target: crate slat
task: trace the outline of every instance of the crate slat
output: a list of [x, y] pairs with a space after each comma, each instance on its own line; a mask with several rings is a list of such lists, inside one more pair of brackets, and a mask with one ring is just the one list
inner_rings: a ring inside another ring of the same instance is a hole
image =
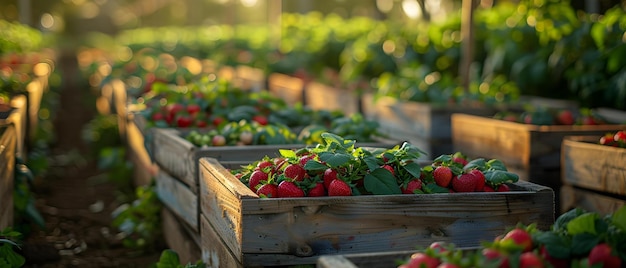
[[[384, 249], [388, 251], [410, 250], [418, 246], [425, 246], [436, 240], [448, 242], [461, 246], [477, 246], [483, 239], [491, 239], [507, 228], [520, 222], [537, 223], [539, 228], [548, 228], [554, 222], [554, 193], [550, 188], [522, 181], [512, 185], [514, 191], [506, 193], [460, 193], [454, 194], [365, 196], [261, 199], [229, 172], [228, 168], [215, 159], [201, 157], [201, 212], [223, 243], [224, 251], [231, 252], [238, 262], [247, 265], [265, 265], [260, 260], [285, 257], [284, 264], [313, 263], [320, 255], [374, 252]], [[476, 231], [467, 232], [470, 228]]]
[[626, 205], [626, 198], [620, 199], [613, 196], [609, 196], [601, 193], [587, 190], [569, 185], [563, 185], [560, 190], [561, 192], [561, 210], [565, 212], [575, 208], [581, 208], [586, 211], [599, 213], [601, 215], [608, 215], [613, 213], [622, 207]]
[[189, 263], [195, 263], [201, 259], [201, 254], [200, 237], [191, 237], [185, 226], [181, 224], [179, 220], [171, 210], [167, 208], [163, 208], [161, 212], [164, 238], [167, 245], [179, 255], [180, 262], [184, 264]]
[[14, 183], [14, 178], [15, 160], [17, 144], [17, 137], [14, 125], [3, 120], [0, 120], [0, 199], [0, 230], [13, 225], [14, 203], [13, 199]]
[[626, 148], [619, 148], [598, 144], [601, 136], [568, 136], [563, 139], [562, 144], [562, 177], [563, 183], [592, 190], [621, 195], [626, 198]]
[[176, 215], [183, 221], [190, 226], [194, 233], [199, 234], [199, 217], [198, 219], [199, 212], [198, 203], [199, 203], [197, 194], [190, 189], [186, 185], [172, 177], [161, 169], [156, 176], [156, 189], [159, 199]]

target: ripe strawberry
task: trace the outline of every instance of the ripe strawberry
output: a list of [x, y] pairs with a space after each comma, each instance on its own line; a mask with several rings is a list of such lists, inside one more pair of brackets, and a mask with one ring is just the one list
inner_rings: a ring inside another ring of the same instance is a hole
[[476, 192], [480, 192], [484, 191], [486, 180], [484, 175], [483, 172], [477, 169], [474, 169], [469, 172], [473, 175], [474, 175], [476, 182], [476, 186], [475, 190]]
[[497, 192], [509, 192], [510, 190], [509, 186], [506, 184], [500, 184], [497, 188]]
[[223, 117], [219, 116], [215, 116], [212, 120], [212, 122], [213, 126], [217, 126], [216, 127], [222, 124], [225, 120]]
[[556, 118], [557, 123], [564, 125], [571, 125], [575, 124], [575, 119], [573, 115], [572, 111], [568, 110], [562, 110], [557, 113]]
[[448, 250], [445, 248], [445, 244], [446, 243], [437, 241], [432, 243], [429, 246], [429, 248], [433, 249], [437, 252], [442, 253], [442, 252], [446, 252]]
[[314, 187], [308, 190], [307, 195], [309, 197], [314, 197], [325, 196], [326, 194], [326, 190], [323, 183], [319, 182], [317, 183], [316, 183]]
[[177, 127], [181, 128], [185, 128], [189, 127], [193, 125], [193, 120], [190, 115], [186, 114], [180, 114], [180, 115], [176, 117], [176, 121]]
[[277, 198], [278, 196], [278, 186], [274, 184], [264, 184], [260, 186], [256, 192], [256, 194], [260, 196], [260, 197], [273, 198]]
[[431, 268], [436, 268], [441, 262], [438, 258], [434, 257], [432, 257], [424, 253], [418, 252], [419, 253], [414, 253], [407, 264], [408, 266], [406, 267], [412, 267]]
[[193, 115], [201, 111], [201, 106], [195, 103], [191, 103], [186, 106], [186, 111], [191, 115]]
[[542, 261], [540, 257], [535, 253], [531, 251], [523, 253], [520, 256], [519, 263], [519, 267], [522, 268], [542, 268], [545, 266]]
[[614, 136], [613, 139], [613, 140], [617, 142], [626, 143], [626, 130], [621, 130], [623, 131], [617, 131]]
[[451, 183], [452, 185], [452, 189], [457, 192], [474, 192], [474, 191], [476, 187], [476, 180], [474, 175], [470, 173], [463, 173], [453, 178]]
[[278, 193], [278, 197], [304, 197], [305, 195], [304, 191], [300, 188], [293, 182], [285, 180], [279, 183], [277, 191]]
[[249, 187], [253, 192], [257, 192], [257, 186], [263, 181], [267, 181], [269, 177], [267, 173], [266, 173], [261, 170], [255, 170], [251, 175], [248, 183]]
[[520, 248], [524, 252], [530, 252], [533, 248], [533, 243], [531, 235], [525, 230], [521, 228], [515, 228], [506, 233], [504, 237], [500, 241], [501, 244], [506, 245], [513, 245]]
[[299, 161], [300, 165], [304, 166], [307, 162], [315, 158], [315, 155], [313, 154], [308, 154], [310, 155], [305, 155], [301, 157], [300, 157]]
[[274, 164], [272, 161], [268, 160], [263, 160], [265, 161], [259, 161], [257, 164], [257, 165], [256, 169], [265, 170], [267, 168], [273, 168]]
[[324, 173], [323, 176], [323, 183], [326, 189], [328, 189], [330, 184], [333, 180], [337, 179], [338, 172], [334, 169], [330, 168], [327, 168]]
[[262, 115], [256, 115], [252, 117], [252, 120], [264, 126], [268, 124], [268, 121], [266, 117]]
[[433, 170], [433, 177], [437, 185], [443, 187], [447, 187], [449, 186], [453, 176], [452, 170], [449, 167], [445, 166], [439, 166]]
[[461, 267], [457, 265], [452, 263], [444, 262], [446, 263], [441, 263], [441, 264], [436, 267], [438, 268], [457, 268]]
[[154, 114], [153, 112], [151, 119], [152, 117], [152, 121], [156, 122], [157, 121], [165, 120], [165, 115], [163, 113], [159, 112], [155, 112]]
[[483, 189], [483, 192], [496, 192], [494, 188], [489, 185], [485, 185]]
[[289, 164], [285, 169], [283, 174], [288, 178], [298, 181], [300, 181], [304, 180], [306, 173], [305, 169], [301, 165], [297, 164]]
[[345, 182], [343, 180], [335, 179], [330, 184], [328, 188], [328, 196], [351, 196], [352, 192], [350, 186]]
[[600, 138], [599, 142], [601, 145], [616, 146], [617, 144], [617, 142], [615, 140], [615, 136], [617, 136], [617, 134], [613, 135], [613, 134], [608, 133], [606, 134]]
[[[499, 251], [493, 248], [484, 248], [481, 252], [484, 257], [487, 261], [489, 263], [497, 263], [499, 268], [508, 268], [509, 266], [509, 261], [507, 256]], [[493, 265], [491, 265], [487, 267], [493, 267]]]
[[409, 181], [401, 187], [401, 190], [403, 194], [414, 194], [416, 190], [420, 190], [422, 187], [422, 182], [420, 179], [416, 178]]
[[600, 267], [605, 267], [610, 268], [614, 267], [616, 268], [621, 267], [621, 259], [617, 256], [612, 254], [612, 250], [611, 246], [605, 243], [600, 243], [593, 247], [588, 256], [588, 262], [589, 266], [593, 266], [599, 264], [603, 265]]
[[391, 172], [392, 175], [396, 175], [395, 174], [394, 168], [390, 165], [386, 164], [382, 166], [382, 167], [390, 172]]

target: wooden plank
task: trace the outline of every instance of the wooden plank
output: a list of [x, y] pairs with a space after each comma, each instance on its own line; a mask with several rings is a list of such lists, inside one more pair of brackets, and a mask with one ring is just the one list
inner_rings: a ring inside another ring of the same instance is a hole
[[608, 193], [626, 196], [626, 148], [619, 148], [599, 144], [600, 136], [566, 136], [562, 142], [562, 179], [564, 184], [569, 184], [575, 186]]
[[[213, 227], [215, 232], [238, 261], [247, 265], [262, 265], [273, 259], [280, 259], [282, 264], [313, 264], [319, 256], [329, 254], [345, 254], [384, 251], [412, 250], [417, 246], [425, 246], [437, 240], [454, 243], [459, 246], [477, 246], [481, 241], [492, 238], [502, 233], [505, 229], [518, 223], [537, 223], [540, 229], [548, 229], [554, 221], [554, 192], [549, 188], [523, 181], [512, 185], [513, 191], [505, 193], [462, 193], [452, 194], [368, 196], [261, 199], [237, 179], [215, 159], [201, 157], [201, 213]], [[465, 232], [470, 228], [475, 232]]]
[[13, 225], [14, 211], [13, 190], [14, 192], [14, 178], [15, 160], [17, 144], [17, 137], [14, 125], [4, 120], [0, 120], [0, 164], [0, 190], [0, 230]]
[[568, 185], [563, 185], [560, 190], [561, 192], [561, 211], [565, 212], [575, 208], [581, 208], [590, 212], [596, 212], [602, 215], [607, 215], [612, 214], [625, 205], [626, 205], [626, 198], [622, 199], [596, 192]]
[[151, 160], [146, 148], [144, 137], [139, 129], [132, 120], [132, 114], [131, 118], [127, 119], [126, 143], [127, 153], [130, 160], [133, 164], [133, 181], [136, 186], [145, 185], [149, 185], [157, 174], [158, 172], [158, 166]]
[[273, 73], [268, 76], [268, 89], [270, 93], [279, 98], [283, 100], [289, 105], [293, 106], [293, 105], [298, 103], [305, 104], [304, 87], [304, 81], [299, 78], [283, 74], [277, 73]]
[[161, 169], [156, 176], [156, 191], [158, 196], [162, 203], [166, 205], [170, 210], [187, 224], [190, 226], [194, 233], [199, 234], [199, 210], [198, 205], [199, 203], [197, 193], [192, 191], [183, 183], [172, 177]]
[[10, 100], [10, 104], [14, 109], [6, 120], [14, 124], [15, 130], [15, 134], [17, 138], [16, 147], [16, 155], [22, 159], [26, 159], [28, 154], [25, 146], [26, 142], [27, 135], [28, 119], [28, 99], [26, 95], [21, 94], [13, 96]]
[[201, 247], [199, 243], [200, 237], [192, 237], [187, 231], [185, 227], [179, 221], [172, 211], [167, 208], [163, 208], [161, 214], [162, 218], [163, 232], [164, 238], [169, 248], [174, 250], [179, 255], [179, 259], [182, 264], [195, 263], [202, 259], [202, 255]]
[[350, 115], [360, 113], [360, 99], [357, 93], [343, 88], [336, 88], [314, 81], [306, 84], [304, 91], [305, 96], [304, 99], [307, 106], [315, 110], [320, 110], [341, 111], [346, 115]]
[[412, 250], [408, 251], [400, 251], [376, 253], [349, 254], [347, 255], [328, 255], [322, 256], [318, 259], [316, 268], [349, 268], [368, 267], [372, 268], [377, 267], [397, 267], [398, 261], [404, 261], [410, 258], [410, 256], [416, 252], [416, 250]]
[[241, 257], [238, 258], [234, 256], [232, 252], [228, 250], [228, 247], [224, 245], [224, 242], [220, 236], [215, 231], [209, 222], [205, 217], [201, 217], [201, 224], [202, 242], [201, 246], [202, 254], [202, 261], [209, 267], [228, 267], [237, 268], [244, 267], [242, 263], [238, 261]]

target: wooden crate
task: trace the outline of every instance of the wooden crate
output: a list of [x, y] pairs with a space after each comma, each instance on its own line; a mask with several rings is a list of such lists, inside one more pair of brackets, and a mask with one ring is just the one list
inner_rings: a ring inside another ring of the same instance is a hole
[[365, 94], [363, 97], [363, 112], [367, 119], [374, 120], [379, 123], [381, 132], [393, 139], [407, 141], [417, 146], [426, 152], [430, 158], [445, 154], [453, 153], [451, 122], [451, 115], [455, 113], [464, 113], [476, 115], [490, 115], [494, 113], [495, 109], [484, 107], [440, 106], [431, 104], [406, 101], [399, 101], [393, 98], [387, 97], [383, 97], [375, 101], [372, 94]]
[[127, 156], [133, 165], [133, 181], [135, 186], [146, 185], [150, 184], [158, 173], [158, 165], [152, 161], [147, 148], [151, 142], [146, 142], [145, 137], [141, 130], [141, 127], [135, 123], [134, 114], [131, 113], [126, 116], [126, 124], [125, 139]]
[[305, 104], [304, 87], [304, 81], [299, 78], [283, 74], [277, 73], [273, 73], [268, 76], [268, 89], [271, 94], [285, 101], [288, 105], [292, 106], [297, 103]]
[[181, 223], [171, 210], [167, 208], [163, 208], [161, 213], [163, 234], [165, 241], [169, 248], [175, 251], [179, 255], [179, 259], [182, 264], [195, 263], [201, 259], [200, 240], [200, 236], [190, 236], [187, 229], [188, 227]]
[[238, 166], [225, 166], [211, 158], [201, 158], [201, 228], [203, 260], [211, 266], [228, 264], [228, 267], [271, 266], [281, 265], [314, 264], [320, 256], [325, 255], [410, 250], [438, 241], [450, 242], [460, 247], [478, 246], [480, 242], [500, 234], [508, 227], [521, 223], [536, 223], [539, 229], [548, 229], [554, 223], [554, 193], [550, 188], [523, 181], [511, 185], [513, 191], [501, 193], [470, 193], [415, 195], [372, 195], [341, 197], [295, 198], [261, 199], [227, 170]]
[[347, 115], [350, 115], [360, 113], [360, 98], [356, 91], [350, 91], [346, 89], [333, 87], [314, 81], [306, 84], [304, 91], [305, 96], [304, 101], [308, 107], [310, 107], [315, 110], [323, 110], [340, 111]]
[[316, 264], [316, 268], [357, 268], [361, 267], [374, 268], [381, 268], [383, 267], [394, 268], [398, 267], [398, 262], [406, 261], [409, 257], [417, 251], [415, 250], [410, 250], [408, 251], [400, 251], [377, 253], [366, 253], [342, 255], [324, 255], [319, 258]]
[[626, 205], [626, 199], [624, 196], [608, 195], [605, 193], [594, 191], [569, 185], [563, 185], [560, 189], [561, 203], [560, 201], [561, 211], [565, 212], [575, 208], [581, 208], [590, 212], [596, 212], [602, 215], [608, 215], [613, 213], [622, 207]]
[[14, 109], [6, 120], [11, 123], [12, 123], [15, 129], [15, 134], [17, 138], [16, 145], [16, 155], [22, 159], [26, 159], [28, 154], [26, 146], [27, 135], [28, 131], [28, 122], [29, 118], [28, 113], [28, 96], [23, 94], [19, 94], [14, 96], [10, 100], [10, 104]]
[[620, 195], [626, 199], [626, 148], [619, 148], [599, 144], [600, 136], [566, 136], [562, 142], [562, 157], [561, 161], [562, 165], [562, 183], [609, 194]]
[[13, 200], [14, 182], [14, 175], [16, 151], [18, 139], [14, 125], [6, 120], [0, 120], [0, 230], [13, 225], [13, 220], [14, 204]]
[[266, 78], [265, 73], [263, 69], [256, 68], [244, 65], [238, 65], [235, 69], [234, 77], [232, 81], [234, 86], [241, 89], [246, 90], [257, 92], [264, 90], [266, 90]]

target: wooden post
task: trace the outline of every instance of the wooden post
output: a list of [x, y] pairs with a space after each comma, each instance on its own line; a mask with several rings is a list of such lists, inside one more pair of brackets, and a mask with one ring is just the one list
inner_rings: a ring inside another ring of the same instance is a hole
[[19, 0], [18, 3], [19, 19], [20, 23], [31, 26], [33, 26], [33, 23], [31, 17], [31, 1], [29, 0]]
[[474, 48], [474, 28], [473, 15], [477, 0], [463, 0], [462, 5], [462, 22], [461, 26], [462, 42], [462, 49], [460, 69], [459, 72], [462, 80], [461, 82], [465, 92], [469, 92], [470, 78], [470, 73], [471, 65], [473, 60]]

